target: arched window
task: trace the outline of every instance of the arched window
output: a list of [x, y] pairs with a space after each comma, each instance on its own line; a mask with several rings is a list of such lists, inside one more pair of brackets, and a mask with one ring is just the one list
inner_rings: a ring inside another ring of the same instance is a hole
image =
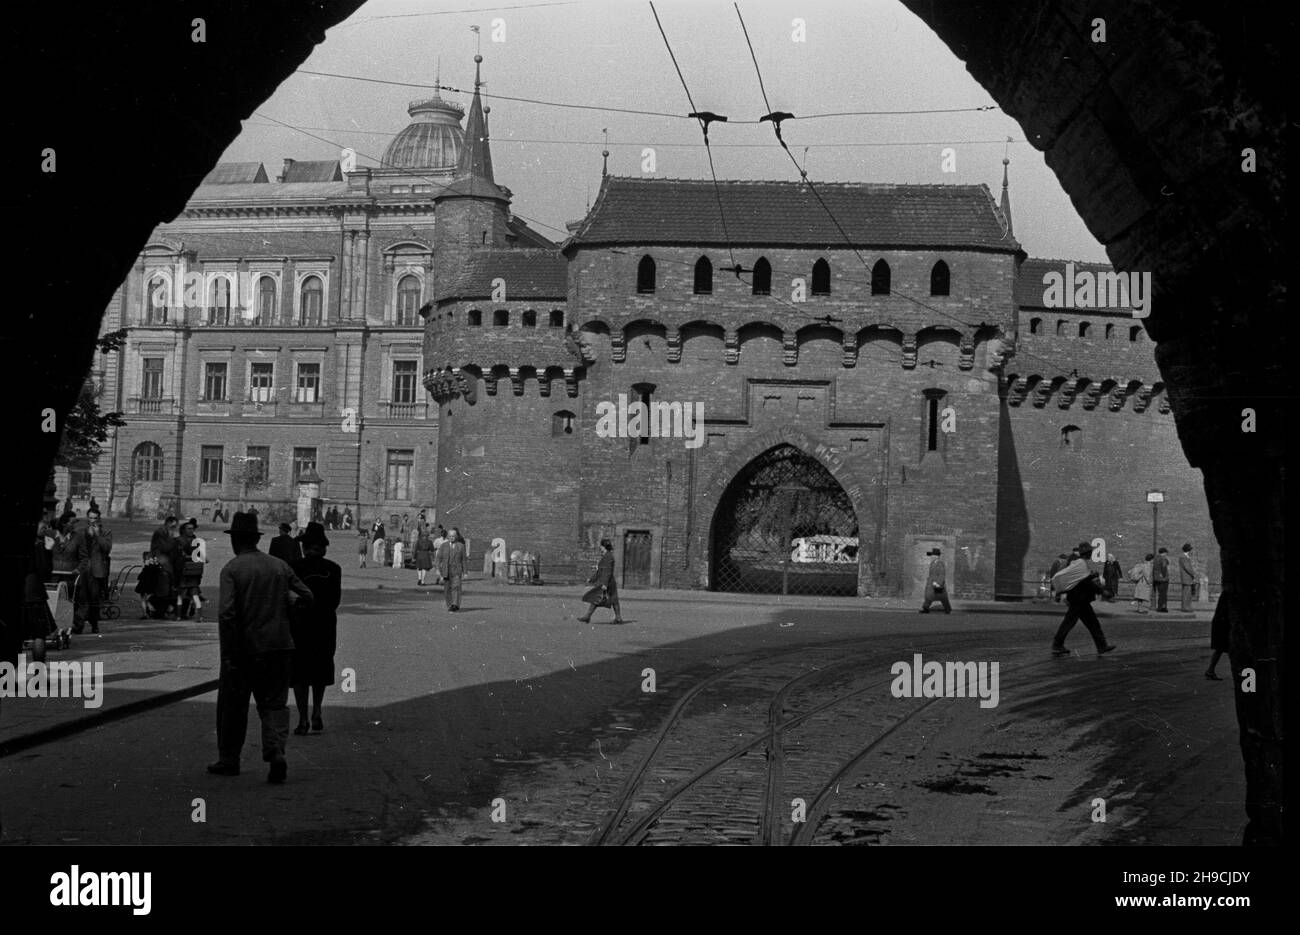
[[564, 327], [564, 312], [561, 310], [552, 310], [549, 314], [549, 325], [552, 327]]
[[264, 276], [259, 279], [258, 288], [258, 319], [265, 324], [274, 323], [276, 314], [277, 288], [275, 279], [270, 276]]
[[1063, 320], [1058, 320], [1056, 323], [1056, 335], [1060, 336], [1064, 335], [1065, 331], [1065, 325], [1068, 323]]
[[1129, 330], [1129, 342], [1139, 342], [1143, 330], [1142, 326], [1132, 326]]
[[229, 318], [231, 299], [230, 281], [224, 276], [217, 276], [211, 282], [209, 288], [209, 301], [206, 319], [206, 323], [210, 325], [225, 325], [229, 323]]
[[813, 265], [811, 291], [813, 295], [829, 295], [831, 291], [831, 274], [829, 263], [823, 258], [819, 258]]
[[323, 307], [323, 287], [322, 280], [317, 276], [308, 276], [302, 282], [300, 289], [300, 317], [299, 324], [309, 326], [321, 324]]
[[169, 289], [167, 280], [159, 275], [150, 279], [144, 298], [145, 302], [144, 317], [145, 323], [164, 323], [168, 321], [169, 303]]
[[522, 327], [536, 327], [537, 319], [537, 313], [533, 310], [525, 310], [522, 316]]
[[552, 423], [552, 436], [557, 437], [572, 436], [575, 431], [575, 415], [572, 411], [562, 410], [554, 413]]
[[421, 291], [420, 281], [417, 276], [408, 274], [403, 276], [398, 283], [396, 313], [396, 324], [409, 326], [415, 324], [420, 305]]
[[950, 292], [950, 275], [949, 268], [945, 261], [939, 259], [932, 268], [930, 282], [930, 295], [935, 296], [948, 296]]
[[753, 270], [753, 276], [752, 295], [769, 295], [771, 291], [771, 267], [766, 258], [760, 257], [755, 263]]
[[1076, 452], [1081, 450], [1082, 436], [1082, 431], [1077, 425], [1068, 425], [1061, 429], [1061, 440], [1060, 444], [1061, 448]]
[[654, 260], [647, 255], [642, 257], [638, 265], [637, 276], [637, 293], [652, 294], [656, 291], [656, 266]]
[[481, 310], [475, 309], [468, 310], [467, 319], [467, 326], [482, 326], [482, 314]]
[[505, 309], [498, 309], [493, 311], [493, 325], [497, 327], [506, 327], [509, 323], [509, 312]]
[[1080, 322], [1078, 326], [1078, 336], [1081, 338], [1086, 338], [1090, 336], [1091, 326], [1090, 322]]
[[711, 294], [713, 282], [713, 269], [710, 259], [702, 256], [696, 261], [694, 272], [694, 294]]
[[163, 453], [160, 446], [151, 442], [146, 442], [137, 446], [133, 454], [133, 479], [138, 482], [157, 482], [162, 480], [162, 467]]
[[1030, 334], [1039, 334], [1041, 330], [1042, 318], [1031, 318], [1029, 323], [1030, 327]]
[[889, 265], [884, 259], [879, 259], [872, 268], [871, 295], [888, 295], [891, 291], [891, 273]]
[[1104, 333], [1105, 339], [1109, 340], [1113, 338], [1114, 325], [1109, 323], [1105, 325], [1105, 329]]

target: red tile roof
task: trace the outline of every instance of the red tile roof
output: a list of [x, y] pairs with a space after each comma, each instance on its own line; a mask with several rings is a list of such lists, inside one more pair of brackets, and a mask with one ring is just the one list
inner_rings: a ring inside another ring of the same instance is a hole
[[439, 302], [455, 299], [470, 300], [490, 299], [493, 292], [493, 279], [505, 279], [507, 301], [538, 299], [562, 301], [567, 298], [567, 260], [555, 249], [488, 248], [474, 251], [459, 274], [441, 283], [435, 298]]
[[[566, 251], [582, 244], [731, 244], [829, 247], [846, 245], [836, 220], [856, 247], [969, 247], [1011, 252], [1021, 249], [1013, 236], [1007, 235], [998, 209], [986, 185], [910, 185], [815, 182], [815, 187], [831, 214], [804, 183], [783, 181], [719, 181], [716, 193], [713, 180], [649, 179], [610, 176], [604, 180], [596, 204], [565, 246]], [[725, 235], [719, 209], [719, 195], [726, 222]]]

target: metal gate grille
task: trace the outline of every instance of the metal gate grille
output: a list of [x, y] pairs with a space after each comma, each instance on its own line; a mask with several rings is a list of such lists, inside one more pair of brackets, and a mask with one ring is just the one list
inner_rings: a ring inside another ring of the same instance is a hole
[[712, 566], [711, 585], [714, 590], [752, 593], [856, 595], [858, 578], [858, 522], [848, 495], [822, 464], [792, 446], [781, 445], [757, 457], [733, 480], [722, 497], [714, 521], [711, 545]]

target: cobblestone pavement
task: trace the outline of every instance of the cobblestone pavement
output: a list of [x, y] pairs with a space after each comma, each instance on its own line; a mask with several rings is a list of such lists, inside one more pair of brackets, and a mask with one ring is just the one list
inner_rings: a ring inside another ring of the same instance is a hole
[[[437, 588], [414, 588], [410, 573], [349, 567], [344, 553], [345, 591], [337, 666], [355, 674], [355, 692], [328, 691], [324, 734], [290, 738], [288, 784], [268, 786], [257, 755], [254, 714], [241, 777], [213, 778], [203, 768], [215, 755], [213, 692], [88, 727], [78, 705], [6, 699], [0, 709], [0, 746], [55, 724], [71, 724], [72, 734], [0, 757], [4, 843], [586, 843], [604, 836], [608, 842], [861, 843], [1235, 843], [1242, 823], [1241, 773], [1230, 684], [1203, 681], [1209, 622], [1111, 616], [1105, 626], [1121, 650], [1097, 659], [1082, 632], [1071, 637], [1080, 654], [1052, 660], [1045, 651], [1060, 610], [1049, 606], [959, 605], [951, 618], [867, 601], [740, 598], [679, 592], [630, 592], [623, 598], [627, 627], [577, 623], [579, 589], [517, 588], [470, 583], [461, 614], [446, 614]], [[123, 620], [59, 656], [105, 661], [106, 709], [193, 688], [212, 677], [217, 655], [212, 624], [159, 624]], [[893, 698], [889, 666], [918, 652], [928, 660], [1000, 662], [1000, 704], [983, 709], [976, 698]], [[1090, 820], [1096, 797], [1107, 799], [1107, 822]], [[836, 774], [878, 738], [859, 762]], [[656, 691], [642, 691], [651, 668]]]

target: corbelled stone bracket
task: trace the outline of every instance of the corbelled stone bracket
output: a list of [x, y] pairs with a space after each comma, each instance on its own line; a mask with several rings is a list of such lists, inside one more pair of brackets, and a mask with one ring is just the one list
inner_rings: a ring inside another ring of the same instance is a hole
[[726, 364], [733, 365], [738, 363], [740, 350], [739, 345], [739, 336], [737, 331], [727, 331], [724, 340], [724, 355]]
[[674, 329], [668, 333], [666, 340], [667, 350], [667, 359], [668, 363], [676, 364], [681, 362], [682, 348], [682, 339], [680, 330]]
[[914, 369], [917, 364], [917, 357], [918, 351], [917, 338], [915, 334], [911, 334], [903, 337], [902, 344], [902, 367], [905, 369]]

